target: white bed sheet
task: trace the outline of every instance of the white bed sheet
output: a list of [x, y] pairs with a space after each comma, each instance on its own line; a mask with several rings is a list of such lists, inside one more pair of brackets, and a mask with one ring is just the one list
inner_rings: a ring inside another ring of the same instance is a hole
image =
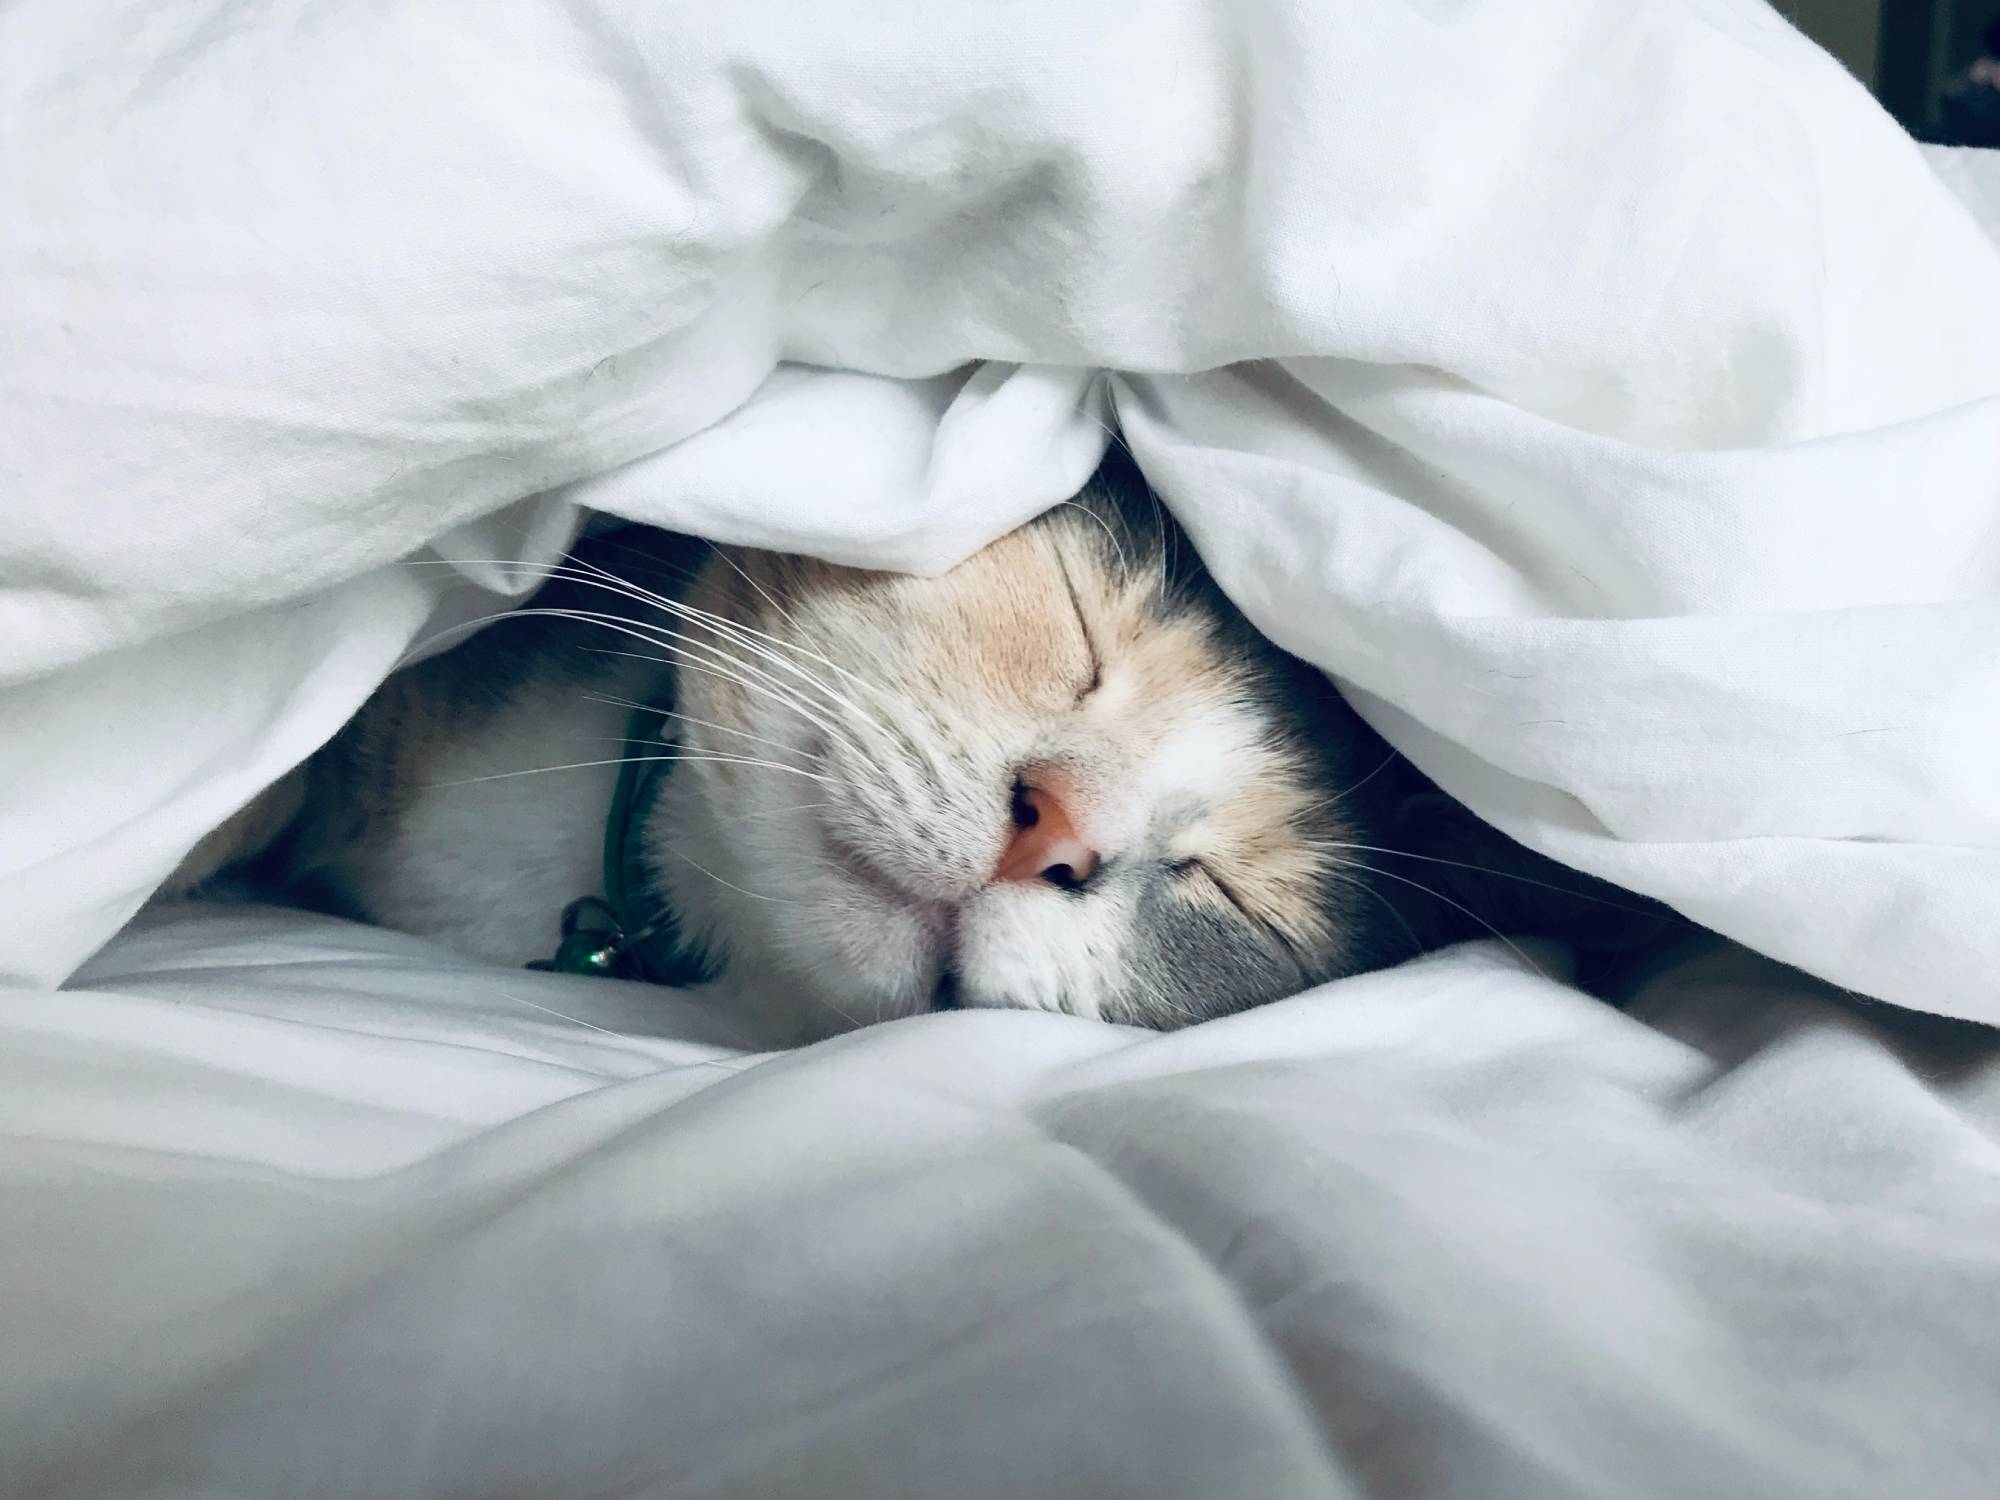
[[152, 913], [58, 995], [0, 995], [0, 1494], [79, 1497], [487, 1495], [1309, 1497], [1988, 1496], [2000, 1459], [2000, 1048], [1989, 1030], [1879, 1010], [1872, 1018], [1763, 959], [1703, 947], [1648, 984], [1628, 1015], [1586, 998], [1495, 945], [1469, 947], [1175, 1036], [1032, 1014], [946, 1013], [761, 1060], [733, 1052], [697, 1003], [643, 986], [484, 970], [386, 932], [260, 909], [181, 908]]

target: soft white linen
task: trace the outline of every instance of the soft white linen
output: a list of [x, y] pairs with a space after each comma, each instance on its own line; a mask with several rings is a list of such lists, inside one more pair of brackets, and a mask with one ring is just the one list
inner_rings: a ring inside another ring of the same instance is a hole
[[41, 1497], [587, 1495], [1305, 1500], [1313, 1496], [1983, 1498], [2000, 1468], [2000, 1045], [1990, 1031], [1881, 1009], [1898, 1038], [1760, 959], [1698, 952], [1649, 986], [1628, 1017], [1534, 973], [1497, 945], [1463, 950], [1169, 1037], [1047, 1015], [955, 1012], [760, 1061], [729, 1052], [698, 1008], [643, 986], [481, 970], [389, 933], [283, 914], [196, 907], [150, 914], [59, 995], [0, 994], [0, 1491]]
[[399, 562], [430, 547], [506, 594], [487, 558], [555, 556], [582, 502], [723, 536], [902, 565], [941, 566], [1070, 490], [1090, 468], [1106, 400], [1224, 582], [1268, 632], [1341, 676], [1386, 734], [1472, 807], [1525, 840], [1844, 985], [1907, 1005], [1992, 1019], [2000, 927], [2000, 252], [1904, 135], [1761, 0], [1537, 0], [1332, 6], [1272, 0], [1033, 0], [1003, 5], [661, 7], [636, 0], [517, 0], [481, 7], [188, 0], [143, 9], [23, 0], [0, 10], [0, 485], [0, 972], [52, 984], [116, 929], [192, 841], [334, 729], [442, 607], [445, 570]]

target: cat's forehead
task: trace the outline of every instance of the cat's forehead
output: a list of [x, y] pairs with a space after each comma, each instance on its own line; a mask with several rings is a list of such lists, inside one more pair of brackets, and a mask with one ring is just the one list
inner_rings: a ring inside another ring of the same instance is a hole
[[1217, 832], [1241, 839], [1271, 835], [1290, 822], [1305, 773], [1283, 735], [1274, 657], [1212, 588], [1189, 588], [1172, 573], [1162, 526], [1102, 503], [1065, 506], [998, 540], [945, 574], [925, 578], [869, 573], [803, 559], [768, 556], [720, 573], [719, 582], [734, 593], [729, 614], [786, 612], [785, 624], [843, 655], [851, 671], [892, 680], [918, 710], [938, 710], [977, 724], [1060, 718], [1080, 738], [1115, 747], [1121, 793], [1144, 804], [1201, 807], [1219, 814]]

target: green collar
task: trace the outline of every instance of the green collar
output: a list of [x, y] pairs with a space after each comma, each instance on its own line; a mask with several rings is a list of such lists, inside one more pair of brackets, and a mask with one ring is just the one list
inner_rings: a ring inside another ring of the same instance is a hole
[[673, 914], [648, 892], [651, 873], [644, 860], [640, 835], [663, 781], [669, 760], [660, 753], [671, 744], [656, 733], [646, 733], [666, 716], [668, 708], [652, 706], [637, 709], [628, 721], [619, 776], [606, 820], [603, 844], [603, 897], [585, 896], [569, 903], [561, 914], [561, 941], [554, 957], [527, 965], [532, 970], [624, 978], [672, 986], [692, 985], [713, 977], [708, 968], [679, 945]]

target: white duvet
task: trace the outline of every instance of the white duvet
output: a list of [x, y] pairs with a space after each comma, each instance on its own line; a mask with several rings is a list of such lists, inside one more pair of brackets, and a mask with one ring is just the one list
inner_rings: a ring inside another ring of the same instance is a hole
[[1691, 953], [1619, 1014], [1492, 946], [1464, 949], [1166, 1037], [1049, 1015], [958, 1012], [876, 1028], [786, 1057], [739, 1056], [702, 1011], [642, 985], [482, 970], [382, 931], [227, 908], [153, 915], [57, 995], [12, 997], [0, 1012], [0, 1495], [50, 1497], [698, 1496], [1296, 1500], [1361, 1496], [1984, 1500], [2000, 1456], [2000, 1044], [1968, 1024], [1864, 1019], [1775, 966], [1728, 953]]
[[[1265, 0], [667, 7], [622, 0], [510, 0], [489, 6], [17, 0], [0, 9], [0, 967], [0, 1437], [0, 1494], [1975, 1495], [2000, 1471], [2000, 1223], [1992, 1034], [1906, 1013], [2000, 1019], [2000, 171], [1978, 153], [1923, 153], [1761, 0], [1418, 0], [1353, 7]], [[520, 559], [554, 559], [591, 509], [857, 562], [940, 568], [1080, 485], [1115, 420], [1223, 583], [1272, 637], [1337, 674], [1376, 726], [1448, 789], [1510, 833], [1885, 1008], [1866, 1020], [1797, 972], [1706, 952], [1655, 980], [1628, 1017], [1477, 947], [1168, 1039], [1020, 1014], [929, 1017], [778, 1059], [743, 1056], [699, 1005], [638, 988], [478, 970], [387, 935], [246, 909], [159, 911], [100, 952], [194, 840], [324, 739], [413, 645], [512, 599]]]

